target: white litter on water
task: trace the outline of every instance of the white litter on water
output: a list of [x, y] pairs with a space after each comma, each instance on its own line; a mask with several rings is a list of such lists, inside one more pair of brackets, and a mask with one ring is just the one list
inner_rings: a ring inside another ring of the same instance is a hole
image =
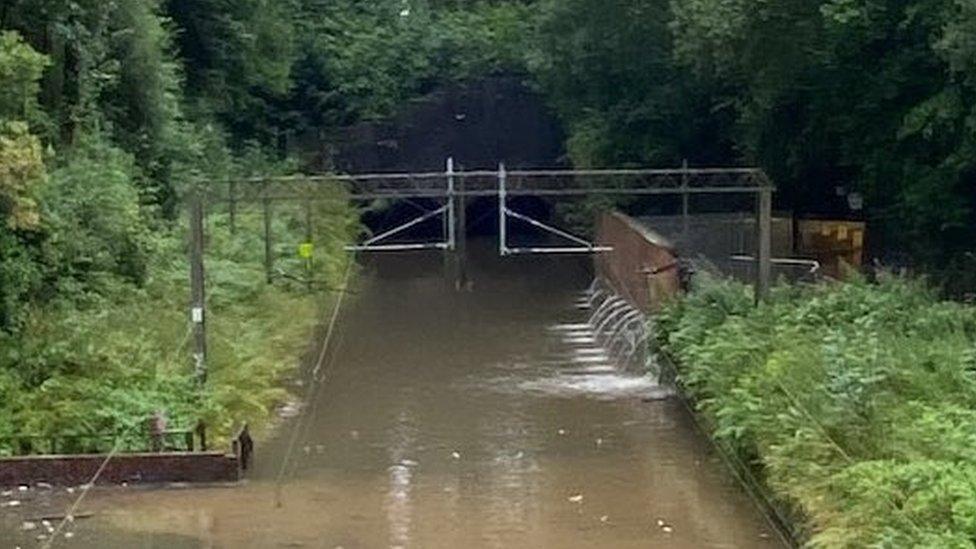
[[461, 458], [461, 454], [457, 451], [455, 451], [451, 454], [453, 459], [457, 459], [456, 460]]
[[568, 502], [569, 501], [573, 503], [581, 503], [583, 500], [583, 496], [582, 494], [578, 494], [568, 498]]

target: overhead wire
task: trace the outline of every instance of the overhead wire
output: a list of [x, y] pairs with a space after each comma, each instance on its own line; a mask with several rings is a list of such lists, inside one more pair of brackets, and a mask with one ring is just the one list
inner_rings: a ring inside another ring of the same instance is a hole
[[[323, 364], [333, 338], [347, 291], [340, 291], [335, 301], [318, 357], [311, 370], [304, 400], [306, 408], [317, 409], [316, 402], [322, 393], [317, 391], [319, 385], [324, 382]], [[311, 418], [307, 411], [303, 411], [295, 424], [275, 479], [275, 507], [282, 507], [283, 482], [289, 466], [293, 458], [298, 439], [303, 430], [303, 424]], [[343, 288], [348, 288], [355, 262], [355, 254], [349, 260], [343, 280]]]

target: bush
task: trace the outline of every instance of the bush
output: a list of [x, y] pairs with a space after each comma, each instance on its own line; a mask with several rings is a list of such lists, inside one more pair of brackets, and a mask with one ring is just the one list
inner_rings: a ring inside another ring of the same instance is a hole
[[753, 307], [750, 289], [737, 283], [700, 277], [693, 293], [664, 312], [657, 321], [659, 344], [677, 361], [680, 379], [715, 428], [714, 436], [727, 442], [757, 470], [775, 496], [791, 505], [805, 517], [813, 546], [834, 547], [886, 546], [971, 547], [976, 539], [973, 518], [976, 507], [976, 361], [976, 308], [940, 300], [920, 281], [885, 276], [877, 285], [866, 282], [778, 289], [769, 301]]

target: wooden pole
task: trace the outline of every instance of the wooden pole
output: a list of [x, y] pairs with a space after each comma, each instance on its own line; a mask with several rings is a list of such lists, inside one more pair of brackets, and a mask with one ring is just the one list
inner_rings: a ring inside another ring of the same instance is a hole
[[[314, 245], [313, 238], [314, 238], [313, 223], [312, 198], [311, 192], [309, 192], [305, 204], [305, 216], [306, 234], [305, 243], [311, 246]], [[313, 260], [314, 248], [310, 248], [305, 258], [306, 282], [307, 290], [311, 291], [313, 288]]]
[[199, 194], [193, 194], [189, 211], [190, 247], [191, 319], [194, 344], [193, 356], [194, 360], [195, 375], [198, 383], [201, 387], [206, 383], [207, 375], [207, 346], [205, 308], [206, 301], [205, 288], [204, 253], [204, 210], [203, 201]]
[[268, 195], [268, 185], [265, 183], [263, 202], [264, 238], [265, 252], [265, 262], [266, 282], [270, 285], [273, 281], [273, 266], [274, 260], [273, 253], [272, 230], [272, 208], [270, 198]]
[[228, 200], [229, 226], [231, 235], [236, 234], [236, 181], [230, 180], [228, 186]]

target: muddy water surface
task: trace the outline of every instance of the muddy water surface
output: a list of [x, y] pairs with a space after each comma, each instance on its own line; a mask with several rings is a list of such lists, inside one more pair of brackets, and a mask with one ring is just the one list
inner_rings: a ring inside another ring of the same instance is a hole
[[[444, 285], [439, 256], [386, 256], [369, 264], [342, 317], [335, 357], [326, 356], [325, 380], [301, 419], [294, 419], [258, 449], [256, 472], [243, 487], [151, 490], [119, 489], [93, 491], [82, 510], [96, 514], [71, 525], [56, 547], [347, 547], [606, 547], [778, 547], [766, 523], [694, 429], [683, 407], [673, 400], [644, 401], [658, 389], [650, 378], [609, 369], [595, 350], [557, 328], [586, 319], [574, 304], [590, 280], [580, 261], [563, 258], [499, 259], [487, 251], [472, 265], [473, 291], [458, 293]], [[0, 509], [0, 546], [36, 547], [43, 525], [29, 532], [19, 530], [24, 517], [9, 509]], [[276, 482], [296, 428], [298, 432], [280, 484]]]

